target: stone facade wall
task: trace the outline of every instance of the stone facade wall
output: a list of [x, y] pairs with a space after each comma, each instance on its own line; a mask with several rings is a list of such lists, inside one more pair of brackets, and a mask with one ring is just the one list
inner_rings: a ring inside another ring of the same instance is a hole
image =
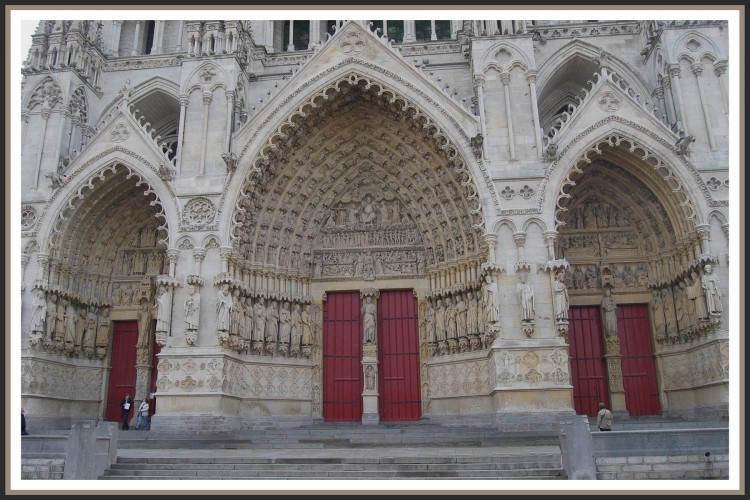
[[729, 479], [729, 454], [708, 455], [695, 455], [668, 455], [613, 457], [596, 457], [595, 462], [597, 479], [602, 480], [690, 480], [713, 479]]
[[65, 459], [41, 458], [21, 458], [21, 480], [62, 480], [63, 478], [65, 463]]

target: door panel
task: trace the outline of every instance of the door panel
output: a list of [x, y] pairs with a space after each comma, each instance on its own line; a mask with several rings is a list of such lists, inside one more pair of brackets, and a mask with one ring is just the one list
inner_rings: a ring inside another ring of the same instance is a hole
[[648, 415], [659, 415], [660, 407], [653, 350], [647, 304], [636, 304], [634, 305], [617, 305], [618, 333], [622, 357], [622, 367], [623, 381], [627, 411], [631, 416]]
[[602, 335], [600, 309], [597, 305], [596, 306], [572, 307], [569, 314], [569, 340], [572, 383], [573, 387], [574, 407], [576, 414], [594, 416], [598, 413], [598, 402], [604, 402], [609, 408], [609, 395], [603, 354]]
[[327, 421], [362, 421], [362, 401], [363, 383], [361, 357], [362, 359], [362, 343], [361, 300], [358, 292], [329, 292], [323, 308], [323, 418]]
[[418, 420], [421, 415], [421, 399], [419, 373], [419, 347], [417, 302], [411, 289], [404, 291], [382, 291], [378, 300], [378, 350], [380, 365], [379, 373], [380, 417], [382, 421], [397, 421]]
[[112, 363], [109, 381], [109, 387], [107, 399], [106, 418], [109, 421], [119, 422], [120, 418], [120, 403], [124, 398], [126, 394], [130, 394], [131, 398], [135, 398], [136, 369], [136, 345], [138, 334], [138, 321], [115, 321], [113, 326], [112, 347]]

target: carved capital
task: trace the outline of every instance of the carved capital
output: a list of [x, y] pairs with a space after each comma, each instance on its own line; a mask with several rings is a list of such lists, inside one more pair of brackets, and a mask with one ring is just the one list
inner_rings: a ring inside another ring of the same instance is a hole
[[484, 75], [482, 74], [474, 74], [473, 78], [475, 84], [481, 87], [485, 84], [486, 80]]
[[680, 77], [681, 71], [680, 65], [678, 64], [673, 64], [669, 66], [669, 73], [671, 77]]
[[537, 71], [533, 70], [530, 70], [526, 72], [526, 79], [529, 84], [532, 84], [536, 82], [537, 78]]
[[514, 232], [512, 236], [517, 247], [522, 247], [525, 243], [526, 237], [526, 233], [524, 232]]
[[504, 72], [500, 74], [500, 79], [501, 81], [504, 86], [508, 86], [510, 82], [511, 77], [510, 73], [506, 72]]
[[703, 69], [703, 65], [700, 63], [694, 63], [691, 67], [692, 70], [695, 76], [701, 76], [702, 74]]
[[197, 248], [193, 250], [193, 256], [196, 261], [200, 262], [204, 259], [206, 254], [206, 250]]
[[723, 60], [722, 61], [718, 61], [714, 63], [714, 70], [716, 77], [720, 77], [725, 74], [728, 70], [728, 65], [727, 61]]

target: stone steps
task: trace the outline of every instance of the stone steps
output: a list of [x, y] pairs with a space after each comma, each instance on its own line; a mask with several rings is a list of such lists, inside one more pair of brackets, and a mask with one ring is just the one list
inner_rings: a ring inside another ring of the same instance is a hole
[[173, 428], [118, 432], [118, 460], [99, 478], [104, 480], [193, 479], [211, 480], [314, 479], [500, 479], [565, 480], [557, 433], [521, 432], [503, 432], [493, 428], [474, 425], [443, 425], [426, 422], [409, 422], [372, 425], [353, 423], [318, 423], [295, 426], [257, 426], [237, 432], [198, 430], [177, 431]]
[[298, 479], [303, 480], [326, 479], [357, 479], [361, 480], [390, 479], [543, 479], [563, 480], [567, 479], [561, 467], [559, 455], [547, 454], [530, 458], [513, 456], [477, 457], [462, 457], [458, 458], [419, 456], [388, 458], [360, 458], [310, 457], [263, 459], [241, 458], [217, 458], [198, 463], [195, 459], [162, 457], [120, 459], [99, 479], [108, 480], [151, 480], [158, 479], [167, 480], [182, 479], [227, 480]]

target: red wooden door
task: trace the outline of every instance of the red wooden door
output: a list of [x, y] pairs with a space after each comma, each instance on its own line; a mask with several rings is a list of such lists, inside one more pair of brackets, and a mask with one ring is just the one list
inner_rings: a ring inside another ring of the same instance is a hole
[[112, 343], [111, 368], [107, 400], [106, 417], [108, 421], [119, 422], [121, 414], [120, 403], [124, 398], [126, 394], [130, 394], [131, 398], [135, 399], [136, 368], [136, 344], [138, 336], [138, 321], [114, 321]]
[[382, 291], [378, 300], [378, 348], [380, 367], [379, 371], [380, 419], [384, 421], [397, 421], [418, 420], [421, 415], [421, 401], [419, 371], [419, 347], [417, 301], [411, 289], [403, 291]]
[[599, 306], [586, 306], [584, 307], [572, 307], [569, 312], [569, 340], [572, 383], [573, 387], [574, 407], [576, 414], [594, 416], [598, 414], [598, 402], [604, 402], [609, 408], [609, 395], [603, 353], [601, 321], [600, 316], [601, 312]]
[[651, 333], [650, 329], [648, 304], [636, 304], [634, 305], [617, 305], [618, 334], [622, 359], [622, 371], [626, 405], [627, 410], [630, 416], [649, 415], [659, 415], [660, 407]]
[[358, 292], [329, 292], [323, 308], [323, 418], [327, 421], [362, 421], [362, 396], [363, 388], [362, 365], [362, 341], [361, 300]]

